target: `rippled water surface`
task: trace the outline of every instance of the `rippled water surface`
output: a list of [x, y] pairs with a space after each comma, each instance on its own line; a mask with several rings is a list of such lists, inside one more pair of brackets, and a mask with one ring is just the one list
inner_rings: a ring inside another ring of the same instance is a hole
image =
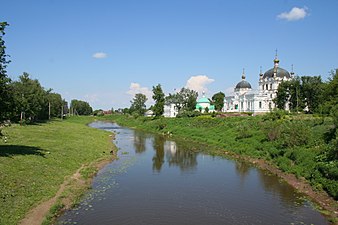
[[311, 204], [301, 195], [295, 192], [293, 188], [276, 177], [242, 162], [238, 162], [218, 157], [213, 157], [199, 152], [205, 147], [190, 143], [168, 139], [164, 137], [120, 127], [115, 124], [104, 122], [95, 122], [90, 126], [107, 130], [117, 133], [115, 143], [119, 149], [118, 155], [119, 159], [111, 163], [99, 172], [93, 183], [93, 189], [88, 192], [78, 207], [65, 213], [59, 220], [59, 224], [183, 224], [301, 224], [328, 224], [326, 218], [312, 208]]

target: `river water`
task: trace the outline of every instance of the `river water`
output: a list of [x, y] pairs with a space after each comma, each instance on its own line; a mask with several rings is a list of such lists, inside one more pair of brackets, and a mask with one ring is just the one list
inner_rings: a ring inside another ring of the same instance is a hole
[[119, 149], [118, 154], [119, 159], [112, 162], [102, 169], [94, 179], [92, 188], [84, 197], [79, 206], [66, 212], [58, 219], [58, 224], [143, 224], [147, 225], [174, 224], [191, 224], [195, 225], [204, 224], [284, 224], [329, 224], [326, 218], [312, 208], [312, 204], [290, 186], [273, 175], [244, 163], [204, 154], [200, 151], [207, 147], [183, 141], [168, 139], [162, 136], [156, 135], [121, 127], [116, 124], [104, 122], [96, 122], [89, 125], [96, 128], [111, 131], [116, 133], [115, 143]]

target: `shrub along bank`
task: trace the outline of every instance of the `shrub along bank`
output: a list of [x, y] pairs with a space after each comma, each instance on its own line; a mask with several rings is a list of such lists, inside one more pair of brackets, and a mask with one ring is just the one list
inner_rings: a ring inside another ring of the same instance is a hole
[[[21, 126], [15, 124], [9, 127], [4, 128], [3, 132], [7, 137], [7, 144], [0, 139], [0, 224], [17, 224], [31, 208], [53, 197], [65, 179], [73, 174], [81, 167], [83, 168], [82, 175], [88, 177], [88, 171], [95, 172], [94, 167], [88, 167], [92, 162], [97, 160], [111, 158], [110, 150], [114, 147], [107, 132], [89, 127], [85, 125], [94, 119], [92, 117], [73, 117], [63, 121], [57, 120], [46, 123], [41, 123], [33, 125]], [[61, 208], [60, 201], [58, 206], [53, 207]]]
[[232, 117], [220, 118], [208, 116], [202, 116], [190, 118], [150, 118], [140, 117], [136, 118], [125, 115], [114, 115], [103, 118], [115, 121], [121, 125], [158, 133], [169, 134], [175, 136], [199, 141], [211, 145], [216, 146], [218, 150], [211, 150], [210, 154], [224, 155], [225, 150], [238, 154], [266, 160], [271, 162], [280, 169], [285, 172], [294, 174], [298, 177], [304, 177], [315, 189], [324, 190], [336, 200], [338, 199], [338, 163], [337, 156], [338, 142], [337, 133], [332, 118], [328, 117], [318, 117], [311, 115], [289, 115], [279, 112], [274, 112], [263, 116], [247, 117]]

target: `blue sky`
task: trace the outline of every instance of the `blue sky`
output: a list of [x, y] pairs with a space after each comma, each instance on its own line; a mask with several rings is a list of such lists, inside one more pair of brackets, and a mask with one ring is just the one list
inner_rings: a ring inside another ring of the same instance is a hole
[[[293, 63], [296, 75], [321, 75], [324, 80], [328, 79], [329, 71], [338, 67], [338, 0], [319, 1], [315, 0], [298, 1], [284, 0], [238, 0], [234, 1], [222, 0], [99, 0], [92, 1], [78, 0], [10, 0], [1, 2], [0, 21], [7, 21], [10, 25], [6, 30], [5, 41], [11, 62], [8, 66], [8, 74], [14, 81], [24, 72], [28, 72], [33, 79], [38, 79], [43, 86], [61, 94], [66, 100], [77, 99], [88, 101], [94, 109], [106, 109], [128, 107], [135, 93], [145, 93], [151, 100], [151, 88], [159, 83], [167, 94], [183, 87], [189, 87], [200, 92], [205, 91], [208, 98], [218, 91], [228, 92], [240, 81], [243, 68], [245, 68], [246, 77], [253, 87], [257, 89], [260, 67], [265, 71], [273, 67], [273, 59], [277, 48], [281, 67], [290, 71]], [[152, 103], [149, 99], [148, 106]]]

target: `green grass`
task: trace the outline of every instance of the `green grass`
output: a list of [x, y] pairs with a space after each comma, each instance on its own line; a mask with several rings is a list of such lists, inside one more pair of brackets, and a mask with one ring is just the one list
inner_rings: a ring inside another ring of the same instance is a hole
[[96, 160], [110, 157], [110, 152], [112, 144], [109, 140], [109, 133], [104, 131], [88, 127], [86, 124], [92, 121], [93, 117], [74, 117], [63, 121], [57, 120], [50, 122], [33, 125], [21, 126], [15, 124], [10, 127], [5, 128], [4, 133], [8, 138], [7, 143], [0, 141], [0, 224], [17, 224], [31, 208], [44, 201], [54, 196], [66, 177], [71, 175], [84, 164], [88, 164]]

